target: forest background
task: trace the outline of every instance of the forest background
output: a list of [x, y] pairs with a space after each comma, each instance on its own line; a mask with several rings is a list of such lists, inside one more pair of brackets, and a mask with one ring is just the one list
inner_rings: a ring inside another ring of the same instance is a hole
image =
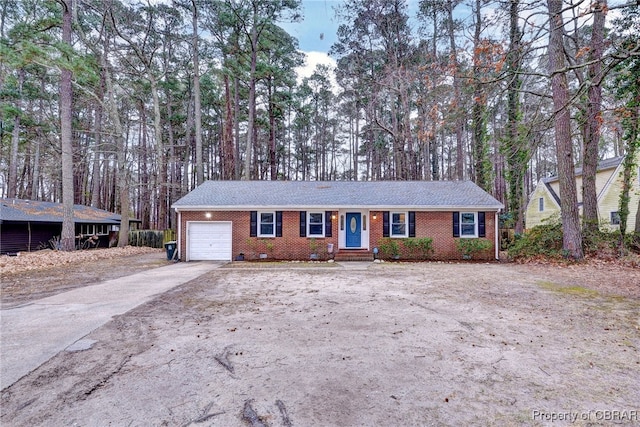
[[[204, 180], [472, 180], [505, 204], [504, 223], [522, 233], [528, 196], [539, 179], [557, 174], [561, 182], [563, 247], [569, 257], [582, 258], [582, 236], [598, 226], [594, 171], [599, 160], [635, 152], [640, 145], [640, 8], [637, 2], [537, 0], [379, 0], [325, 1], [339, 26], [329, 53], [337, 66], [318, 65], [310, 76], [302, 78], [297, 72], [306, 60], [296, 38], [284, 29], [306, 18], [299, 0], [167, 0], [163, 1], [79, 0], [0, 0], [0, 196], [61, 202], [66, 206], [61, 245], [73, 249], [72, 204], [85, 204], [141, 219], [143, 229], [169, 229], [177, 224], [170, 205]], [[584, 188], [575, 188], [575, 166], [582, 167]], [[638, 167], [627, 161], [625, 179], [629, 183]], [[578, 215], [577, 192], [584, 199], [582, 220]], [[121, 236], [129, 231], [123, 221]]]

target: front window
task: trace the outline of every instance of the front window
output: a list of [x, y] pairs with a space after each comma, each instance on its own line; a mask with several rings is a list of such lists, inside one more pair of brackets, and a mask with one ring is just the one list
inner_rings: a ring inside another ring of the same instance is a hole
[[464, 212], [460, 214], [460, 237], [477, 237], [477, 214], [473, 212], [467, 213]]
[[616, 211], [610, 213], [610, 219], [611, 225], [620, 225], [620, 216], [618, 211]]
[[407, 217], [406, 213], [391, 213], [391, 237], [407, 237], [407, 223], [406, 219]]
[[83, 235], [93, 235], [94, 233], [94, 226], [91, 224], [81, 224], [80, 227], [80, 234]]
[[261, 212], [259, 215], [259, 237], [275, 237], [275, 212]]
[[106, 224], [81, 224], [79, 228], [79, 234], [84, 235], [107, 235], [109, 232], [109, 226]]
[[309, 213], [308, 218], [308, 236], [313, 237], [324, 237], [324, 212], [320, 213]]
[[539, 211], [542, 212], [544, 211], [544, 198], [539, 198]]

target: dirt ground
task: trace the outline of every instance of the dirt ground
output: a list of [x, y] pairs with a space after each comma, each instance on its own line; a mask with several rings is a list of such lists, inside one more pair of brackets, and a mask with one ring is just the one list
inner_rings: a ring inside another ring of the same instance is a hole
[[78, 287], [93, 284], [168, 264], [164, 250], [141, 247], [127, 247], [69, 252], [46, 250], [29, 253], [21, 253], [18, 257], [0, 256], [0, 283], [2, 307], [7, 307], [42, 298]]
[[[640, 425], [640, 270], [608, 264], [586, 264], [566, 266], [432, 262], [428, 263], [337, 264], [317, 263], [282, 264], [232, 263], [177, 288], [113, 320], [86, 337], [97, 342], [88, 351], [62, 352], [3, 392], [0, 424], [15, 426], [52, 425], [103, 426], [207, 426], [297, 426], [496, 425]], [[2, 277], [2, 302], [8, 306], [43, 294], [18, 290], [30, 286], [31, 280], [16, 272]], [[167, 263], [163, 253], [158, 252], [100, 261], [105, 265], [129, 265], [135, 272], [138, 256], [142, 268]], [[68, 288], [69, 282], [51, 266], [47, 272], [49, 293]], [[74, 286], [81, 286], [82, 263], [77, 263]]]

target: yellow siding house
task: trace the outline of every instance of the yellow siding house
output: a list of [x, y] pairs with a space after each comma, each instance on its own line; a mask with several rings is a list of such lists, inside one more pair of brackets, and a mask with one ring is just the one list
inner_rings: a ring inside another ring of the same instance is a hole
[[[596, 177], [596, 189], [598, 200], [598, 213], [601, 226], [609, 230], [617, 230], [619, 226], [619, 218], [618, 211], [623, 179], [622, 175], [623, 167], [622, 162], [625, 157], [617, 157], [601, 161], [598, 166]], [[531, 228], [541, 224], [543, 220], [556, 214], [559, 218], [560, 212], [559, 182], [557, 177], [542, 178], [530, 197], [525, 214], [526, 227]], [[635, 230], [637, 213], [640, 199], [640, 171], [636, 170], [633, 180], [633, 184], [630, 192], [629, 215], [627, 221], [627, 233]], [[582, 169], [577, 169], [576, 174], [576, 182], [580, 212], [582, 214]], [[640, 151], [637, 156], [636, 165], [640, 165]]]

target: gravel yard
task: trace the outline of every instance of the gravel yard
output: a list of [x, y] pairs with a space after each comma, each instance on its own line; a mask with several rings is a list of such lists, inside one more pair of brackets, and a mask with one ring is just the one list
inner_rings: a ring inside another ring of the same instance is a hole
[[[16, 426], [49, 425], [115, 426], [182, 425], [250, 426], [533, 425], [631, 425], [640, 423], [640, 270], [612, 265], [578, 265], [569, 267], [488, 263], [384, 263], [380, 264], [274, 263], [232, 263], [179, 287], [113, 320], [85, 337], [96, 342], [89, 350], [62, 352], [3, 392], [0, 424]], [[5, 292], [22, 274], [15, 272], [2, 278], [3, 307], [28, 300], [26, 294], [14, 299]], [[154, 252], [142, 265], [164, 264], [163, 253]]]

